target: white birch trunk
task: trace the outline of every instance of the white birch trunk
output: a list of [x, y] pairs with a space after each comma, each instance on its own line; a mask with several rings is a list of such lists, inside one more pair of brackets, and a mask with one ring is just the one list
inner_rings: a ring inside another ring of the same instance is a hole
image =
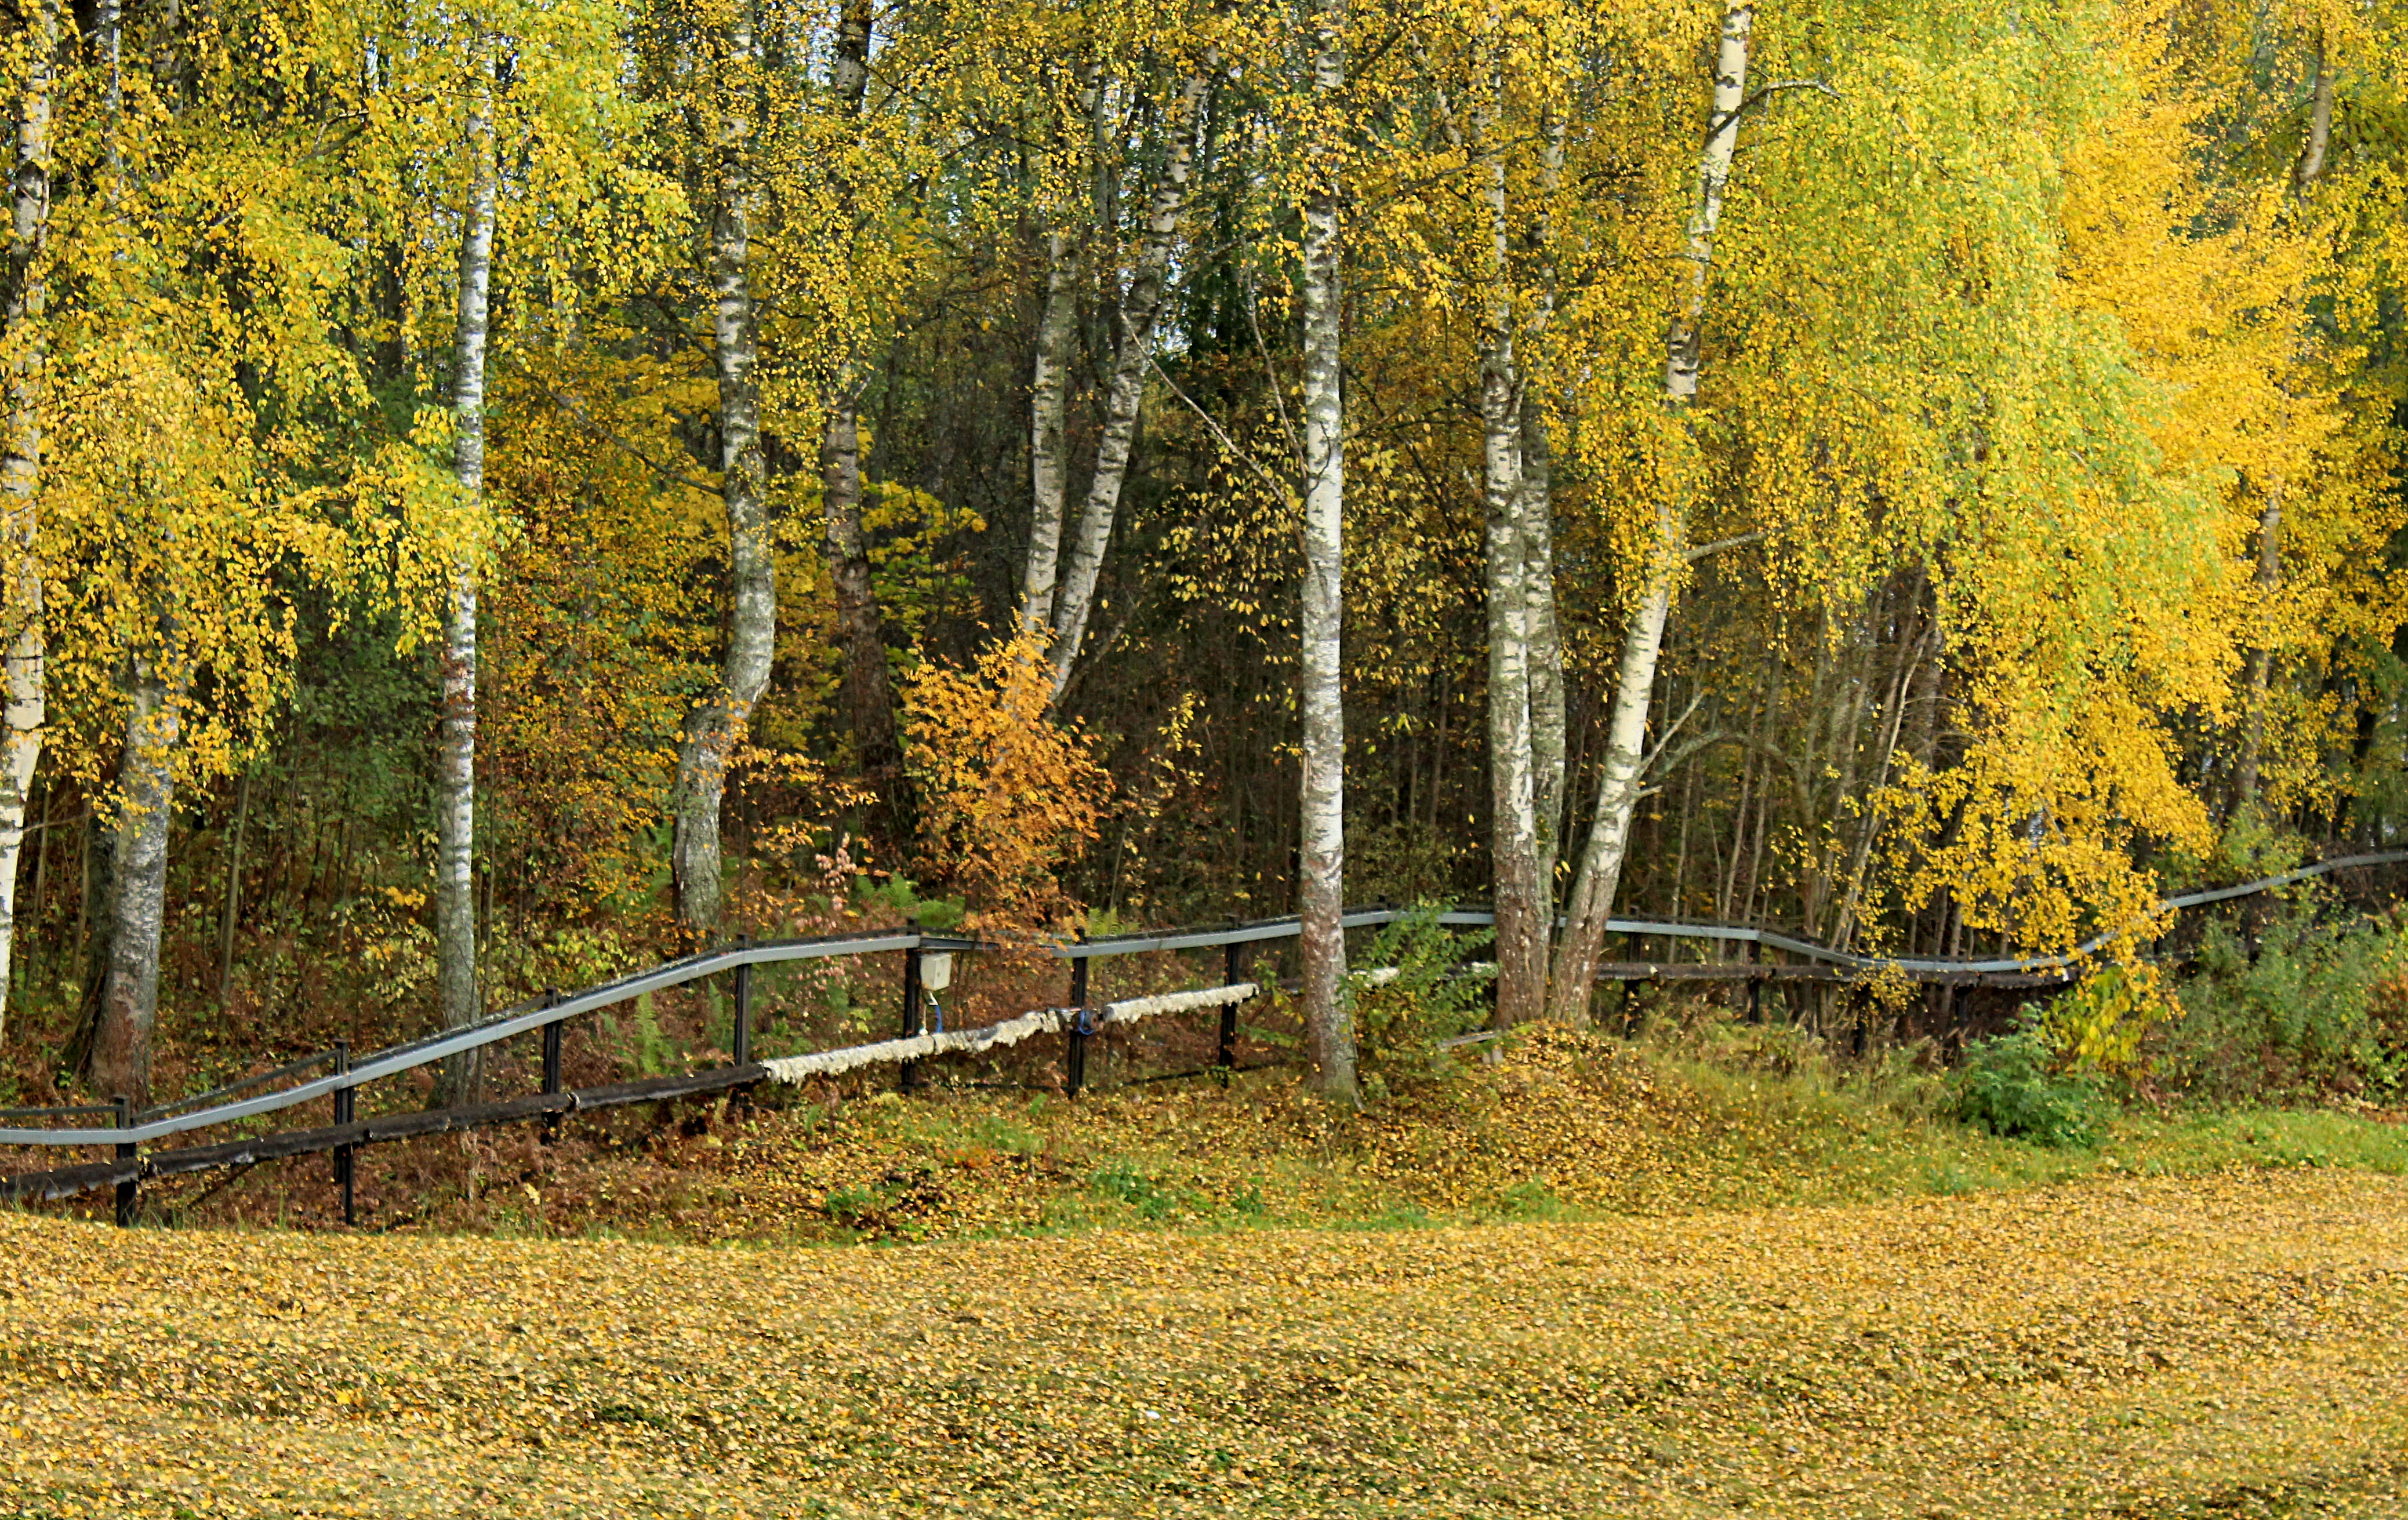
[[1351, 1103], [1358, 1100], [1355, 1045], [1350, 1011], [1341, 995], [1345, 966], [1343, 930], [1343, 725], [1340, 645], [1342, 609], [1343, 415], [1341, 383], [1341, 292], [1339, 165], [1340, 93], [1344, 83], [1341, 44], [1345, 0], [1320, 0], [1314, 15], [1313, 117], [1322, 140], [1312, 144], [1314, 181], [1304, 198], [1302, 255], [1304, 465], [1303, 538], [1305, 564], [1301, 629], [1302, 736], [1300, 932], [1303, 1011], [1315, 1085], [1326, 1096]]
[[[1566, 702], [1562, 648], [1556, 608], [1552, 526], [1552, 452], [1546, 413], [1531, 384], [1532, 356], [1522, 356], [1519, 523], [1526, 559], [1526, 633], [1538, 885], [1538, 911], [1542, 946], [1552, 944], [1555, 913], [1555, 871], [1561, 850], [1568, 762]], [[1553, 201], [1559, 188], [1566, 139], [1566, 115], [1552, 108], [1544, 119], [1532, 240], [1541, 268], [1531, 328], [1543, 334], [1552, 324], [1557, 298], [1553, 246]]]
[[[1573, 1026], [1587, 1025], [1594, 980], [1629, 839], [1631, 822], [1643, 779], [1646, 737], [1654, 681], [1679, 568], [1684, 524], [1677, 484], [1669, 483], [1657, 498], [1656, 541], [1639, 601], [1626, 630], [1595, 816], [1568, 903], [1567, 928], [1557, 950], [1549, 1000], [1550, 1015]], [[1731, 0], [1725, 10], [1714, 65], [1709, 125], [1699, 162], [1698, 205], [1688, 226], [1684, 254], [1689, 269], [1667, 341], [1665, 405], [1677, 418], [1697, 395], [1708, 273], [1736, 142], [1737, 117], [1743, 102], [1754, 0]]]
[[1541, 916], [1528, 655], [1528, 551], [1522, 530], [1521, 392], [1515, 366], [1513, 291], [1511, 280], [1506, 166], [1497, 143], [1492, 111], [1484, 108], [1476, 116], [1477, 166], [1488, 224], [1488, 293], [1478, 351], [1483, 436], [1483, 477], [1492, 830], [1491, 857], [1498, 971], [1495, 1022], [1501, 1028], [1526, 1022], [1541, 1011], [1545, 995], [1547, 927]]
[[119, 814], [113, 832], [113, 866], [101, 997], [92, 1045], [90, 1079], [103, 1096], [125, 1096], [137, 1109], [149, 1105], [166, 868], [174, 788], [173, 759], [179, 734], [179, 714], [152, 662], [136, 661], [120, 777]]
[[768, 680], [775, 638], [775, 573], [765, 499], [765, 466], [759, 433], [757, 322], [750, 280], [750, 221], [754, 124], [749, 114], [754, 40], [750, 7], [739, 5], [731, 22], [720, 97], [724, 113], [719, 148], [719, 195], [712, 226], [713, 315], [724, 495], [730, 535], [731, 609], [719, 688], [690, 714], [681, 747], [674, 799], [673, 874], [680, 922], [692, 931], [707, 931], [718, 924], [723, 897], [721, 821], [726, 775], [735, 743]]
[[1552, 530], [1551, 451], [1545, 413], [1527, 390], [1526, 375], [1521, 420], [1521, 529], [1526, 560], [1526, 635], [1540, 920], [1542, 937], [1551, 941], [1555, 913], [1555, 871], [1560, 856], [1568, 756], [1566, 699], [1561, 637], [1556, 609]]
[[1133, 447], [1175, 239], [1192, 172], [1195, 132], [1216, 58], [1208, 52], [1205, 67], [1182, 80], [1166, 122], [1165, 164], [1149, 199], [1140, 249], [1120, 305], [1119, 334], [1095, 465], [1054, 611], [1053, 698], [1058, 701], [1070, 678], [1093, 609], [1093, 602]]
[[1047, 284], [1031, 379], [1031, 529], [1024, 576], [1022, 612], [1023, 629], [1031, 632], [1049, 628], [1053, 618], [1067, 495], [1068, 466], [1067, 425], [1068, 374], [1077, 316], [1077, 264], [1075, 241], [1058, 229], [1047, 236]]
[[2292, 178], [2294, 193], [2303, 195], [2321, 179], [2328, 157], [2334, 99], [2334, 83], [2325, 34], [2320, 30], [2317, 37], [2309, 120], [2300, 153], [2296, 162]]
[[26, 834], [26, 810], [44, 736], [46, 702], [43, 567], [39, 555], [38, 515], [43, 430], [39, 394], [44, 349], [40, 329], [45, 294], [42, 262], [50, 203], [51, 71], [59, 41], [56, 0], [37, 0], [33, 7], [32, 65], [17, 109], [11, 169], [11, 221], [0, 318], [0, 364], [6, 364], [7, 435], [0, 444], [0, 564], [6, 597], [4, 727], [0, 754], [0, 1021], [4, 1017], [12, 973], [17, 875]]
[[[437, 786], [437, 855], [434, 894], [437, 936], [437, 989], [441, 1014], [446, 1027], [466, 1026], [480, 1016], [473, 879], [478, 657], [478, 566], [472, 556], [452, 565], [444, 617], [441, 664], [442, 709]], [[485, 445], [485, 406], [490, 285], [496, 194], [496, 168], [493, 156], [493, 98], [481, 48], [477, 90], [468, 124], [471, 179], [458, 262], [457, 314], [452, 393], [455, 429], [453, 465], [463, 507], [473, 517], [481, 517]], [[459, 1104], [477, 1101], [480, 1063], [473, 1055], [457, 1058], [448, 1069], [449, 1097]]]

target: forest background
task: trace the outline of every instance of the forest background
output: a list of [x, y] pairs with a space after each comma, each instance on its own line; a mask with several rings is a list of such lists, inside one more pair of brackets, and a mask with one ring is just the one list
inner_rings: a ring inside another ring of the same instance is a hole
[[400, 1036], [710, 940], [902, 918], [1027, 933], [1303, 911], [1303, 1002], [1322, 1084], [1351, 1088], [1338, 898], [1494, 900], [1500, 1019], [1584, 1018], [1607, 911], [1772, 924], [1873, 954], [2060, 949], [2094, 932], [2145, 938], [2162, 889], [2395, 839], [2402, 812], [2401, 366], [2403, 18], [2376, 2], [1801, 0], [1795, 4], [930, 0], [530, 0], [468, 7], [264, 0], [8, 0], [12, 228], [5, 269], [7, 737], [0, 783], [0, 1068], [17, 1094], [131, 1093], [344, 1032]]

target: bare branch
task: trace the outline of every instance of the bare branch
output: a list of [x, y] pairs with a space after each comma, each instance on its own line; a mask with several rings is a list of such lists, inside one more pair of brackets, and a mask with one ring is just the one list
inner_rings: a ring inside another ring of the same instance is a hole
[[1764, 536], [1762, 529], [1749, 532], [1699, 545], [1684, 552], [1682, 557], [1684, 564], [1694, 563], [1720, 551], [1760, 540]]

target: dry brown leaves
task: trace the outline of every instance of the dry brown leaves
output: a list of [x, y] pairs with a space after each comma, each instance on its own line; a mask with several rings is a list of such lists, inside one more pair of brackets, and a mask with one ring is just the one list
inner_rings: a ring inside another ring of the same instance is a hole
[[2400, 1515], [2408, 1472], [2408, 1183], [2361, 1174], [2305, 1172], [2118, 1183], [1869, 1207], [1432, 1231], [1106, 1235], [872, 1250], [768, 1251], [625, 1244], [134, 1231], [24, 1216], [0, 1219], [8, 1341], [0, 1351], [0, 1513], [23, 1515], [1609, 1515], [2023, 1516]]

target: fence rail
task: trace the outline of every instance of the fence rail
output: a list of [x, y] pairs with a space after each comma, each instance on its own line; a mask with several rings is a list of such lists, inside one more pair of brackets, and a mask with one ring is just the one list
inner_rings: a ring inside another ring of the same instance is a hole
[[[974, 1053], [1049, 1031], [1069, 1035], [1068, 1086], [1082, 1081], [1086, 1040], [1109, 1022], [1211, 1007], [1221, 1011], [1220, 1067], [1233, 1065], [1237, 1004], [1257, 989], [1239, 977], [1240, 946], [1297, 937], [1300, 922], [1294, 916], [1066, 941], [1018, 943], [908, 931], [750, 942], [666, 963], [571, 994], [515, 1006], [474, 1024], [351, 1058], [342, 1044], [265, 1072], [134, 1113], [123, 1104], [0, 1111], [0, 1119], [110, 1114], [117, 1123], [88, 1127], [0, 1127], [0, 1146], [115, 1148], [113, 1160], [0, 1178], [0, 1197], [48, 1197], [116, 1185], [121, 1221], [129, 1219], [138, 1180], [327, 1150], [336, 1151], [350, 1216], [351, 1153], [361, 1144], [707, 1092], [895, 1062], [909, 1086], [919, 1061], [948, 1054]], [[2043, 987], [2068, 980], [2080, 961], [2118, 937], [2100, 934], [2063, 955], [1991, 958], [1878, 957], [1853, 953], [1768, 927], [1612, 918], [1609, 934], [1750, 945], [1802, 957], [1797, 962], [1615, 962], [1599, 967], [1600, 982], [1708, 981], [1764, 982], [1848, 982], [1881, 972], [1948, 986]], [[560, 1088], [560, 1032], [567, 1019], [724, 972], [735, 978], [734, 1061], [708, 1071], [569, 1091]], [[811, 959], [894, 953], [905, 954], [906, 1025], [896, 1040], [765, 1062], [750, 1060], [750, 980], [753, 968]], [[932, 1032], [921, 1026], [920, 982], [924, 955], [983, 951], [1045, 954], [1071, 965], [1073, 1007], [1037, 1011], [983, 1029]], [[544, 1035], [543, 1092], [496, 1102], [358, 1121], [350, 1113], [359, 1087], [538, 1029]], [[1226, 952], [1222, 987], [1087, 1008], [1088, 968], [1096, 958], [1217, 947]], [[2136, 933], [2173, 911], [2257, 894], [2344, 869], [2408, 863], [2404, 849], [2336, 858], [2247, 883], [2187, 893], [2162, 900]], [[144, 1145], [276, 1112], [322, 1098], [335, 1099], [337, 1125], [142, 1154]], [[1385, 906], [1345, 912], [1345, 928], [1382, 927], [1409, 914]], [[1491, 925], [1490, 911], [1459, 909], [1436, 915], [1443, 926]], [[333, 1070], [253, 1097], [234, 1096], [331, 1063]]]

